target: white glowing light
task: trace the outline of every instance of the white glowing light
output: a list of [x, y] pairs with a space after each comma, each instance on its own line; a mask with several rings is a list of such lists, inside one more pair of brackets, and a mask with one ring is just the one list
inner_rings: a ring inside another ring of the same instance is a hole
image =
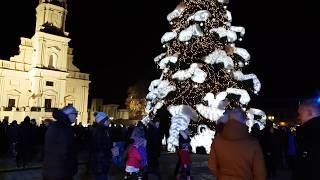
[[232, 16], [230, 11], [226, 10], [226, 16], [225, 17], [227, 18], [228, 22], [232, 22]]
[[191, 140], [190, 144], [192, 148], [192, 152], [195, 153], [196, 153], [196, 148], [199, 147], [203, 146], [205, 149], [207, 154], [209, 154], [210, 153], [212, 140], [214, 137], [215, 133], [216, 132], [210, 129], [205, 125], [199, 125], [197, 129], [197, 134], [191, 138]]
[[229, 69], [229, 70], [234, 69], [234, 64], [232, 58], [228, 56], [226, 52], [223, 50], [216, 50], [204, 58], [204, 61], [208, 64], [215, 64], [222, 63], [224, 64], [224, 68]]
[[167, 32], [162, 36], [161, 41], [162, 45], [163, 44], [168, 42], [176, 38], [177, 37], [177, 33], [175, 32]]
[[178, 6], [176, 9], [167, 15], [167, 19], [170, 23], [173, 19], [175, 19], [181, 16], [182, 12], [184, 11], [185, 7], [181, 6]]
[[179, 144], [179, 131], [187, 129], [191, 119], [192, 120], [196, 121], [198, 119], [197, 114], [190, 106], [184, 105], [180, 105], [174, 106], [172, 105], [168, 107], [168, 110], [172, 116], [171, 121], [171, 125], [169, 131], [170, 136], [169, 137], [167, 141], [169, 147], [168, 149], [169, 151], [172, 147], [180, 145]]
[[160, 69], [164, 69], [166, 68], [168, 63], [170, 62], [172, 63], [176, 63], [178, 59], [178, 54], [177, 54], [173, 56], [169, 56], [162, 59], [158, 65], [159, 65]]
[[182, 42], [188, 41], [194, 36], [200, 37], [198, 36], [203, 36], [203, 33], [199, 25], [197, 24], [195, 24], [190, 26], [184, 30], [180, 32], [178, 40]]
[[208, 18], [211, 17], [211, 13], [209, 11], [205, 10], [201, 10], [197, 11], [194, 15], [190, 16], [187, 20], [189, 21], [190, 20], [199, 21], [197, 22], [202, 22], [207, 21]]
[[240, 99], [239, 102], [244, 105], [247, 105], [250, 101], [250, 97], [247, 91], [242, 89], [232, 88], [228, 88], [226, 92], [231, 94], [240, 95]]
[[237, 54], [242, 57], [245, 61], [245, 63], [249, 63], [249, 61], [251, 57], [247, 50], [243, 48], [239, 48], [237, 47], [235, 48], [234, 49], [234, 53]]
[[165, 58], [166, 53], [162, 53], [154, 58], [154, 62], [157, 62], [161, 60], [161, 58], [162, 60], [164, 56]]
[[183, 81], [189, 78], [191, 78], [194, 82], [199, 83], [203, 83], [205, 80], [207, 76], [207, 74], [199, 68], [198, 64], [196, 63], [192, 63], [194, 64], [191, 64], [189, 69], [185, 70], [180, 70], [175, 73], [172, 75], [172, 79], [177, 79], [181, 81]]
[[242, 38], [245, 34], [245, 28], [240, 26], [231, 26], [230, 29], [232, 31], [240, 33], [240, 35]]
[[204, 117], [212, 121], [217, 121], [223, 114], [225, 110], [224, 103], [223, 103], [227, 95], [227, 92], [219, 92], [216, 97], [211, 93], [207, 93], [203, 100], [208, 102], [208, 106], [206, 106], [202, 104], [197, 104], [196, 107], [197, 111]]
[[149, 100], [152, 100], [156, 98], [162, 99], [167, 96], [168, 93], [176, 90], [176, 87], [172, 85], [169, 84], [171, 83], [167, 80], [154, 80], [149, 87], [149, 91], [151, 91], [148, 93], [146, 98]]
[[253, 81], [255, 93], [257, 94], [260, 90], [261, 88], [261, 84], [259, 80], [255, 74], [249, 74], [245, 75], [240, 71], [236, 71], [232, 74], [234, 74], [234, 79], [240, 81], [250, 80], [251, 79]]
[[[253, 108], [250, 108], [250, 109], [246, 111], [248, 119], [247, 122], [247, 124], [251, 130], [252, 125], [253, 126], [256, 122], [259, 126], [260, 130], [262, 130], [264, 127], [265, 126], [267, 117], [265, 113], [261, 110]], [[260, 116], [260, 119], [255, 119], [255, 117], [258, 117], [256, 116]]]

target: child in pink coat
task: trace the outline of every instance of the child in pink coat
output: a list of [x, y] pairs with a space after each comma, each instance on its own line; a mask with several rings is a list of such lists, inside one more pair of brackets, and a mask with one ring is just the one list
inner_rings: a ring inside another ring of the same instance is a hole
[[126, 170], [126, 175], [124, 179], [128, 179], [133, 176], [136, 176], [141, 179], [142, 178], [141, 175], [147, 166], [147, 162], [146, 145], [146, 141], [144, 138], [138, 137], [134, 137], [132, 138], [134, 141], [132, 145], [130, 145], [127, 156], [126, 167], [125, 172]]

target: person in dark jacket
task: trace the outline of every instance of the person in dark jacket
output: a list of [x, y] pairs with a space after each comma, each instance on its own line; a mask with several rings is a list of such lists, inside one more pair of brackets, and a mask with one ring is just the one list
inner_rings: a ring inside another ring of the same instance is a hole
[[34, 138], [34, 133], [32, 130], [32, 126], [30, 122], [30, 117], [28, 116], [26, 116], [18, 129], [18, 134], [17, 153], [17, 164], [18, 168], [20, 164], [21, 163], [23, 167], [26, 167], [29, 162], [31, 161], [32, 151], [33, 145], [34, 147], [33, 140], [35, 137]]
[[147, 136], [147, 146], [148, 166], [148, 173], [153, 174], [158, 178], [156, 179], [161, 179], [160, 173], [159, 170], [159, 162], [158, 158], [160, 157], [161, 147], [161, 141], [162, 139], [160, 129], [159, 130], [160, 121], [156, 119], [153, 120], [148, 123]]
[[179, 131], [179, 145], [180, 146], [176, 147], [176, 151], [178, 158], [178, 160], [175, 167], [174, 174], [175, 179], [179, 173], [179, 171], [181, 164], [181, 160], [179, 155], [179, 151], [182, 147], [182, 145], [186, 143], [190, 144], [191, 140], [189, 135], [189, 131], [190, 130], [187, 129]]
[[93, 152], [91, 161], [94, 175], [96, 180], [107, 180], [108, 178], [108, 173], [111, 165], [112, 155], [111, 150], [112, 146], [112, 142], [108, 132], [109, 118], [106, 113], [102, 112], [97, 112], [93, 115], [95, 115], [95, 120], [97, 123], [97, 127], [93, 130], [92, 141], [92, 154]]
[[320, 179], [319, 171], [320, 153], [320, 104], [316, 100], [310, 99], [306, 100], [299, 105], [298, 112], [298, 119], [302, 125], [297, 128], [296, 141], [297, 139], [297, 159], [295, 175], [293, 177], [297, 180], [316, 180]]
[[77, 158], [75, 141], [74, 136], [75, 136], [71, 126], [76, 120], [78, 114], [76, 109], [72, 106], [66, 106], [60, 110], [54, 111], [53, 116], [56, 121], [51, 123], [50, 124], [46, 132], [45, 139], [44, 151], [43, 172], [43, 176], [45, 180], [71, 180], [77, 172]]

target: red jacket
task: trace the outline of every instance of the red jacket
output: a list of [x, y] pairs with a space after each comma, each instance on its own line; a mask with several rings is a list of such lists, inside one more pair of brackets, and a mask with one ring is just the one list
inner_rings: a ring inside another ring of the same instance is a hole
[[140, 168], [141, 155], [140, 155], [138, 150], [135, 146], [131, 145], [129, 148], [128, 153], [128, 157], [126, 163], [127, 166], [131, 166], [136, 168]]
[[189, 165], [191, 165], [192, 162], [190, 158], [189, 153], [187, 150], [181, 149], [179, 151], [179, 155], [181, 160], [181, 164], [184, 165], [184, 164]]

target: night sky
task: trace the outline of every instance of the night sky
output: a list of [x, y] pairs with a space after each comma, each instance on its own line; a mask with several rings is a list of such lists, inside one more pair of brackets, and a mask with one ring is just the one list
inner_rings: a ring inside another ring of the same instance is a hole
[[[84, 72], [91, 73], [90, 98], [95, 97], [104, 98], [105, 103], [116, 103], [123, 104], [127, 95], [127, 88], [139, 80], [144, 80], [148, 82], [159, 77], [160, 73], [152, 59], [163, 51], [160, 38], [169, 28], [166, 18], [167, 14], [173, 10], [179, 1], [175, 0], [104, 1], [90, 0], [69, 0], [68, 4], [67, 29], [72, 39], [70, 44], [74, 49], [74, 64]], [[295, 101], [303, 96], [314, 95], [320, 86], [319, 71], [319, 28], [319, 12], [315, 1], [303, 1], [281, 0], [281, 2], [267, 0], [231, 0], [228, 10], [232, 12], [233, 18], [233, 24], [246, 27], [246, 34], [242, 42], [238, 42], [236, 46], [246, 48], [252, 57], [250, 66], [244, 70], [244, 73], [256, 73], [262, 84], [262, 89], [259, 96], [253, 96], [251, 101], [259, 107], [270, 106], [286, 106], [288, 101]], [[39, 0], [30, 0], [16, 1], [9, 0], [0, 2], [0, 59], [6, 59], [18, 53], [18, 46], [20, 42], [20, 37], [33, 37], [35, 24], [35, 8]]]

